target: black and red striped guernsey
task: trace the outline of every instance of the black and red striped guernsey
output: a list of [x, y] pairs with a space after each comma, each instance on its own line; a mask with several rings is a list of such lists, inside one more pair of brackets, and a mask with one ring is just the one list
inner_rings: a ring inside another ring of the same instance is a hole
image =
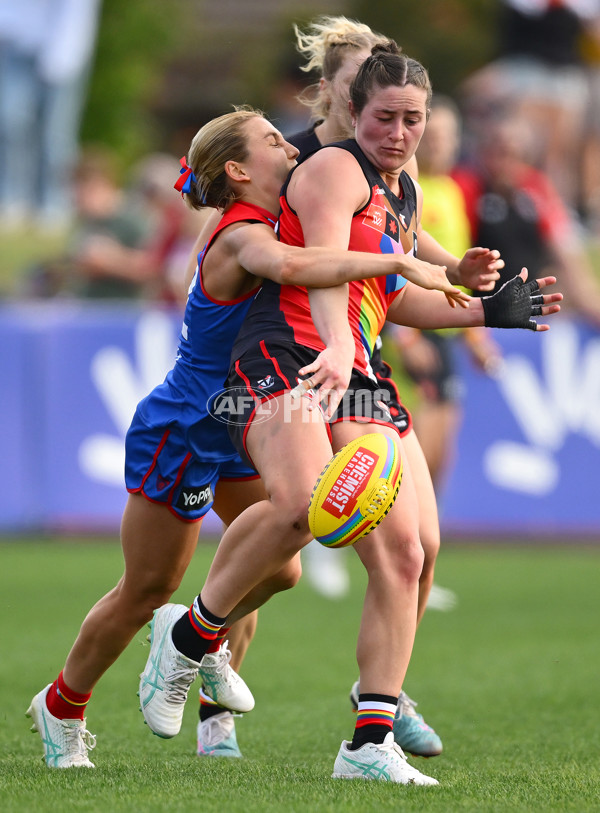
[[[399, 180], [403, 197], [397, 197], [388, 187], [354, 140], [349, 140], [322, 147], [320, 152], [331, 149], [345, 149], [356, 158], [370, 187], [368, 202], [354, 214], [351, 226], [349, 250], [379, 254], [394, 253], [412, 254], [416, 252], [417, 206], [415, 185], [409, 175], [403, 171]], [[321, 351], [324, 346], [312, 321], [307, 289], [299, 286], [282, 286], [266, 280], [251, 307], [233, 348], [233, 358], [238, 358], [260, 339], [270, 337], [288, 340]], [[349, 309], [348, 316], [355, 342], [355, 367], [368, 374], [370, 368], [369, 361], [377, 338], [383, 326], [389, 306], [406, 284], [406, 280], [400, 275], [389, 276], [357, 281], [349, 283]], [[279, 239], [286, 244], [304, 246], [304, 240], [299, 219], [287, 201], [287, 184], [283, 188], [280, 200], [281, 207], [278, 227]]]

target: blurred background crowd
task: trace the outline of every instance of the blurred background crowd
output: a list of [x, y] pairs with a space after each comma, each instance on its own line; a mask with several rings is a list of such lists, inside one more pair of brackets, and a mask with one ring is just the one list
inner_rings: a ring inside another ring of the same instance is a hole
[[[346, 15], [390, 37], [428, 68], [434, 89], [431, 118], [418, 151], [419, 179], [425, 195], [423, 226], [458, 256], [471, 244], [500, 249], [506, 263], [505, 279], [527, 266], [532, 277], [555, 273], [566, 298], [566, 313], [596, 332], [600, 327], [600, 0], [377, 0], [144, 0], [0, 0], [0, 299], [6, 302], [118, 302], [167, 306], [179, 315], [186, 295], [183, 285], [185, 265], [199, 228], [199, 214], [186, 208], [173, 186], [193, 135], [206, 121], [243, 103], [262, 109], [286, 136], [311, 124], [304, 98], [320, 77], [301, 70], [302, 60], [295, 47], [294, 22], [302, 29], [319, 15]], [[477, 368], [496, 376], [503, 360], [487, 330], [425, 336], [416, 331], [397, 329], [385, 333], [386, 356], [394, 364], [437, 486], [445, 472], [461, 415], [460, 377], [442, 374], [452, 345], [460, 342]], [[437, 364], [446, 389], [431, 390]]]
[[208, 119], [231, 109], [232, 104], [249, 103], [267, 112], [285, 135], [308, 125], [308, 110], [297, 98], [317, 78], [301, 71], [291, 23], [302, 25], [320, 14], [341, 14], [358, 19], [389, 36], [429, 68], [436, 96], [445, 97], [447, 112], [437, 137], [442, 145], [451, 139], [455, 147], [434, 173], [454, 176], [464, 196], [471, 242], [500, 248], [511, 273], [526, 264], [535, 274], [552, 265], [567, 275], [570, 264], [587, 267], [572, 280], [576, 307], [597, 318], [596, 294], [585, 278], [595, 267], [600, 228], [600, 0], [429, 0], [421, 5], [404, 1], [324, 0], [312, 3], [279, 0], [131, 0], [126, 4], [111, 0], [0, 0], [0, 238], [4, 246], [0, 272], [0, 294], [27, 297], [139, 298], [171, 302], [181, 298], [181, 263], [198, 225], [172, 191], [179, 156], [185, 153], [196, 130]]

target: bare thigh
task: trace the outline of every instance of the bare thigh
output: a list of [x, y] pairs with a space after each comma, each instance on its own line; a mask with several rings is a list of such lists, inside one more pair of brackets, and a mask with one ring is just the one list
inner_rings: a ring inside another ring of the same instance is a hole
[[225, 525], [229, 525], [248, 507], [262, 500], [267, 499], [267, 495], [261, 479], [253, 480], [219, 480], [215, 490], [215, 497], [213, 509]]
[[308, 505], [313, 486], [325, 463], [331, 458], [332, 452], [323, 420], [318, 414], [310, 414], [304, 398], [294, 405], [288, 394], [277, 398], [278, 408], [270, 420], [250, 425], [247, 435], [247, 448], [252, 460], [262, 479], [268, 498], [253, 504], [234, 519], [222, 537], [202, 592], [204, 604], [218, 616], [228, 617], [252, 590], [286, 566], [311, 539], [308, 524]]
[[409, 465], [417, 496], [419, 515], [419, 532], [426, 559], [435, 561], [440, 545], [440, 538], [439, 521], [436, 498], [432, 481], [425, 457], [415, 432], [412, 430], [402, 438], [402, 446]]
[[324, 465], [332, 457], [332, 450], [323, 418], [318, 410], [309, 410], [307, 399], [303, 398], [293, 401], [288, 393], [278, 399], [281, 405], [271, 420], [251, 425], [248, 434], [248, 449], [259, 472], [270, 502], [290, 514], [301, 514], [301, 519], [306, 527], [308, 503], [315, 483]]
[[177, 518], [164, 506], [154, 504], [138, 494], [131, 494], [128, 499], [121, 524], [121, 538], [125, 564], [125, 571], [121, 581], [121, 589], [123, 594], [133, 600], [147, 599], [155, 594], [158, 607], [178, 588], [195, 551], [200, 531], [201, 522], [189, 523]]

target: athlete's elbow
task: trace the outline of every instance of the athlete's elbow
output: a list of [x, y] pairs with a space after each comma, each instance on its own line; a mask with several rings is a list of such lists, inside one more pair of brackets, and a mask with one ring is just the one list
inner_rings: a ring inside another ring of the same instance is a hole
[[296, 252], [288, 252], [282, 260], [279, 271], [281, 284], [286, 285], [299, 285], [303, 284], [302, 277], [306, 267], [304, 263]]

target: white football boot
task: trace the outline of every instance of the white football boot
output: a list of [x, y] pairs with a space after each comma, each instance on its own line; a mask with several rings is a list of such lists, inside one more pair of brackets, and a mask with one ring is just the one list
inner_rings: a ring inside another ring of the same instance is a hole
[[230, 666], [231, 652], [228, 648], [228, 642], [224, 641], [217, 652], [204, 655], [199, 667], [199, 671], [203, 682], [203, 690], [215, 703], [232, 711], [241, 712], [249, 712], [254, 708], [255, 702], [252, 694], [243, 680]]
[[234, 714], [225, 710], [222, 712], [214, 715], [203, 721], [199, 721], [197, 727], [197, 755], [203, 757], [228, 757], [241, 758], [242, 754], [237, 743]]
[[[417, 703], [403, 691], [399, 695], [393, 727], [395, 742], [405, 751], [414, 756], [431, 757], [441, 754], [443, 749], [442, 741], [433, 728], [425, 722], [423, 716], [416, 711]], [[357, 680], [351, 688], [350, 701], [354, 711], [358, 709], [360, 686]]]
[[165, 738], [175, 737], [181, 728], [185, 704], [189, 689], [197, 676], [200, 664], [186, 657], [175, 648], [171, 635], [174, 624], [189, 610], [187, 606], [176, 604], [166, 604], [156, 610], [150, 626], [151, 630], [150, 640], [151, 646], [146, 666], [140, 677], [139, 691], [140, 707], [145, 721], [155, 735]]
[[53, 716], [48, 710], [46, 703], [47, 694], [52, 684], [50, 684], [34, 697], [26, 713], [33, 721], [31, 731], [40, 733], [44, 749], [44, 758], [47, 766], [51, 768], [67, 768], [76, 767], [95, 768], [94, 764], [88, 759], [88, 751], [94, 748], [96, 743], [96, 737], [86, 730], [86, 721], [78, 719], [68, 719], [62, 720]]
[[332, 778], [388, 781], [405, 785], [412, 785], [431, 786], [439, 784], [437, 780], [423, 774], [408, 763], [402, 750], [394, 740], [393, 732], [389, 731], [382, 745], [367, 743], [357, 750], [349, 750], [349, 741], [343, 741], [335, 761]]

